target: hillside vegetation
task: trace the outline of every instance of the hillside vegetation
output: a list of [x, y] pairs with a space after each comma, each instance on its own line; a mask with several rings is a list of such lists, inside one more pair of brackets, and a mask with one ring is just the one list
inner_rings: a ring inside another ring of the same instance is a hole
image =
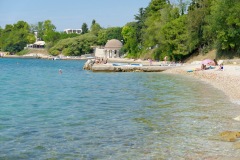
[[93, 52], [93, 46], [102, 46], [106, 44], [107, 40], [114, 39], [118, 39], [124, 43], [121, 53], [126, 55], [130, 58], [140, 58], [144, 59], [151, 58], [157, 60], [162, 60], [167, 55], [171, 61], [187, 60], [194, 55], [204, 55], [213, 49], [216, 53], [216, 58], [232, 58], [240, 56], [240, 43], [239, 39], [240, 35], [240, 0], [191, 0], [189, 1], [179, 0], [177, 4], [173, 4], [168, 0], [151, 0], [149, 4], [146, 8], [140, 8], [138, 13], [136, 13], [134, 22], [130, 22], [122, 27], [114, 27], [104, 28], [94, 20], [89, 29], [86, 23], [82, 23], [82, 34], [67, 34], [63, 32], [57, 32], [55, 27], [51, 20], [47, 20], [43, 22], [39, 22], [34, 25], [30, 25], [23, 21], [20, 21], [12, 25], [6, 25], [4, 29], [0, 29], [0, 47], [1, 51], [9, 52], [13, 54], [22, 51], [27, 44], [35, 42], [34, 31], [38, 31], [38, 38], [46, 42], [46, 48], [50, 54], [55, 55], [61, 54], [79, 56], [84, 54]]

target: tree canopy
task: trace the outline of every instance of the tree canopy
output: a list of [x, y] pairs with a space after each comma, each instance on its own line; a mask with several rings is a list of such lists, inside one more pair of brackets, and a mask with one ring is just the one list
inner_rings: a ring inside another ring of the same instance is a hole
[[82, 34], [88, 33], [88, 25], [85, 23], [83, 23], [82, 26], [81, 30], [82, 28]]
[[0, 33], [0, 47], [2, 51], [10, 52], [11, 53], [15, 53], [20, 51], [23, 50], [25, 46], [29, 43], [33, 43], [35, 40], [34, 34], [30, 32], [30, 27], [27, 22], [22, 21], [18, 21], [16, 24], [10, 25], [6, 25], [4, 30], [3, 28]]
[[[240, 6], [240, 1], [236, 0], [195, 0], [187, 1], [179, 0], [177, 4], [171, 4], [169, 0], [152, 0], [145, 9], [139, 9], [139, 14], [135, 15], [135, 18], [137, 22], [135, 25], [128, 25], [131, 23], [127, 23], [123, 28], [123, 32], [122, 32], [125, 42], [124, 47], [129, 55], [137, 57], [147, 55], [155, 59], [162, 59], [165, 55], [169, 56], [171, 60], [179, 60], [195, 52], [198, 52], [203, 54], [212, 49], [216, 49], [220, 56], [240, 56], [239, 35], [240, 28], [239, 24]], [[134, 50], [138, 54], [133, 54], [133, 48], [138, 48], [141, 50]]]
[[84, 54], [91, 53], [93, 49], [90, 47], [93, 46], [95, 43], [96, 45], [97, 37], [94, 35], [89, 33], [85, 33], [87, 34], [82, 35], [72, 38], [63, 39], [61, 40], [48, 51], [53, 55], [57, 55], [62, 54], [66, 56], [79, 56]]
[[215, 39], [215, 43], [216, 47], [220, 54], [224, 54], [226, 57], [227, 55], [226, 54], [230, 54], [230, 56], [236, 55], [240, 56], [240, 43], [239, 39], [240, 35], [240, 16], [239, 18], [240, 12], [240, 1], [238, 0], [223, 0], [225, 1], [219, 0], [214, 0], [212, 3], [211, 9], [211, 13], [209, 19], [210, 19], [209, 23], [211, 31], [212, 35]]

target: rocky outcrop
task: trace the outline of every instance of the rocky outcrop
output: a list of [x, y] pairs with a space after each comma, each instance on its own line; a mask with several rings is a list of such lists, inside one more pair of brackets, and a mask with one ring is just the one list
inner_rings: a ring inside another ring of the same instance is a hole
[[236, 138], [240, 138], [240, 132], [236, 131], [225, 131], [220, 133], [221, 140], [230, 142], [234, 142], [238, 139]]
[[90, 59], [88, 60], [87, 61], [84, 65], [83, 68], [85, 70], [92, 70], [92, 66], [94, 65], [95, 61]]
[[240, 149], [240, 132], [238, 131], [224, 131], [222, 132], [218, 135], [213, 138], [214, 140], [218, 140], [226, 142], [231, 142], [234, 149]]

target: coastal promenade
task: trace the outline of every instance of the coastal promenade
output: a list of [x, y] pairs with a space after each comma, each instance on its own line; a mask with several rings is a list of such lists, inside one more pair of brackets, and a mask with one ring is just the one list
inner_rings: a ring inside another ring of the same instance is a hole
[[94, 72], [161, 72], [169, 69], [174, 68], [178, 66], [181, 66], [182, 64], [169, 63], [153, 61], [154, 62], [150, 62], [146, 60], [142, 60], [124, 59], [120, 59], [115, 58], [117, 59], [109, 59], [107, 63], [95, 63], [95, 60], [88, 60], [85, 64], [83, 68], [86, 70], [90, 70]]
[[177, 66], [172, 66], [168, 65], [164, 66], [165, 65], [161, 66], [160, 65], [158, 66], [149, 65], [147, 66], [140, 66], [140, 64], [125, 64], [117, 64], [115, 67], [113, 62], [108, 64], [94, 64], [91, 69], [94, 72], [161, 72], [171, 68], [175, 67]]
[[5, 55], [0, 58], [24, 58], [29, 59], [27, 58], [32, 59], [42, 59], [57, 60], [84, 60], [88, 59], [86, 57], [76, 56], [53, 56], [48, 54], [36, 53], [30, 53], [32, 54], [20, 55]]

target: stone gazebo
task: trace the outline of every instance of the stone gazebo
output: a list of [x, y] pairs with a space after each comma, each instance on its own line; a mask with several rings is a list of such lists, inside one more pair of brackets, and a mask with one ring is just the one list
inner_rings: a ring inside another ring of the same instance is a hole
[[96, 57], [107, 58], [119, 58], [120, 56], [119, 52], [123, 45], [124, 44], [120, 43], [122, 42], [116, 39], [110, 39], [112, 40], [108, 40], [108, 41], [103, 49], [98, 48], [97, 47], [95, 51], [95, 55]]

